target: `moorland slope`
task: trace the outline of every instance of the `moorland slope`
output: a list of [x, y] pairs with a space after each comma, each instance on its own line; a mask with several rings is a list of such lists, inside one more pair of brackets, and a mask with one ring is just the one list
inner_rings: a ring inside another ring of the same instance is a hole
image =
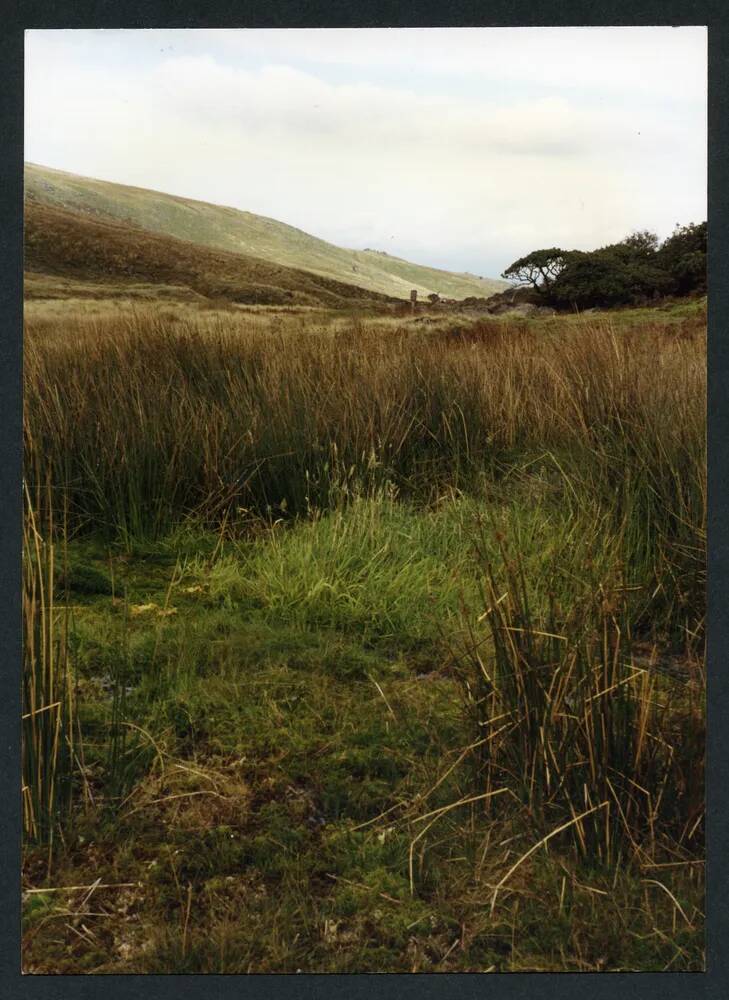
[[[196, 298], [251, 304], [341, 307], [365, 304], [369, 307], [388, 301], [386, 296], [305, 271], [274, 264], [249, 255], [215, 250], [186, 240], [149, 232], [126, 223], [40, 204], [31, 200], [26, 203], [25, 220], [26, 297], [45, 296], [50, 285], [59, 286], [57, 279], [64, 279], [70, 295], [140, 294], [146, 290], [155, 297]], [[58, 297], [57, 288], [50, 297]]]
[[248, 212], [140, 188], [102, 181], [29, 163], [25, 167], [25, 201], [125, 223], [161, 235], [176, 237], [211, 249], [243, 254], [289, 268], [295, 268], [382, 294], [407, 299], [412, 288], [422, 296], [435, 292], [444, 297], [460, 299], [470, 296], [485, 297], [506, 287], [506, 282], [422, 266], [373, 250], [354, 250], [341, 248], [279, 221]]

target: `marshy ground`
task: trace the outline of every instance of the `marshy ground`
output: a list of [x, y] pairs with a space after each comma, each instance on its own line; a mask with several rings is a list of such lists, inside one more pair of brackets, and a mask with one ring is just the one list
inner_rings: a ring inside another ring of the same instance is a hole
[[[582, 317], [511, 321], [448, 315], [423, 325], [402, 317], [307, 310], [213, 309], [186, 303], [104, 302], [89, 298], [28, 303], [25, 352], [26, 634], [39, 637], [26, 662], [26, 807], [24, 970], [39, 973], [189, 973], [701, 970], [703, 966], [703, 629], [705, 602], [705, 302]], [[53, 782], [38, 772], [53, 759]], [[64, 711], [35, 713], [57, 701]]]

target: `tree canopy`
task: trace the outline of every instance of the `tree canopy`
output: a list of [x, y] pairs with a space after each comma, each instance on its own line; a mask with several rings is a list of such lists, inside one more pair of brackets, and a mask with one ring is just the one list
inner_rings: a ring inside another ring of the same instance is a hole
[[658, 251], [658, 256], [662, 267], [671, 275], [676, 294], [685, 294], [695, 291], [706, 291], [707, 225], [706, 221], [697, 225], [691, 224], [684, 226], [677, 224], [672, 235], [668, 237]]
[[552, 283], [560, 273], [565, 263], [564, 255], [561, 249], [555, 247], [547, 249], [534, 251], [516, 261], [502, 273], [502, 277], [508, 280], [513, 280], [520, 284], [531, 284], [537, 292], [548, 297]]
[[642, 304], [667, 295], [683, 295], [706, 292], [706, 276], [707, 224], [679, 226], [663, 243], [651, 231], [636, 231], [620, 242], [591, 251], [565, 251], [554, 247], [535, 251], [517, 260], [503, 272], [502, 277], [522, 285], [531, 285], [546, 302], [561, 308], [583, 308]]

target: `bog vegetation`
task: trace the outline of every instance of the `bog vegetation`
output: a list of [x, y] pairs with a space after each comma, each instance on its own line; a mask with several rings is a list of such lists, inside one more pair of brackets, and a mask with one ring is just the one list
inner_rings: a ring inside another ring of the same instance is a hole
[[705, 555], [705, 302], [585, 317], [417, 320], [368, 314], [202, 309], [185, 304], [28, 309], [25, 340], [26, 616], [24, 793], [26, 801], [25, 966], [39, 972], [257, 972], [698, 970], [703, 967], [703, 795]]

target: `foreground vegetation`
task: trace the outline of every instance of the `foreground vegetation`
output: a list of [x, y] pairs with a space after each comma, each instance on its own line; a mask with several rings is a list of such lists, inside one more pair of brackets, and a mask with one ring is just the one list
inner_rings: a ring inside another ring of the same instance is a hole
[[26, 337], [27, 629], [26, 754], [25, 968], [37, 972], [256, 972], [697, 970], [703, 967], [703, 629], [705, 598], [705, 312], [696, 305], [596, 318], [519, 321], [445, 318], [429, 323], [372, 317], [202, 312], [179, 306], [109, 313], [29, 311]]

